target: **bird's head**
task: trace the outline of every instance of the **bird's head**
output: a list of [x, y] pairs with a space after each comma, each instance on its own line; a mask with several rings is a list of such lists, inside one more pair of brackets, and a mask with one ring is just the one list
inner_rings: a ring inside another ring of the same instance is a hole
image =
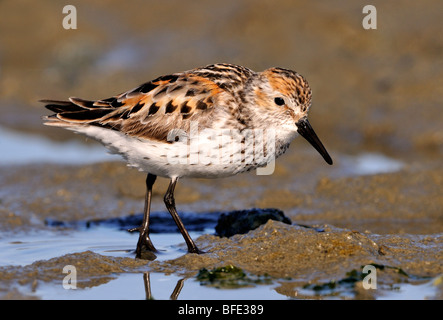
[[311, 106], [311, 102], [312, 92], [306, 79], [296, 72], [291, 70], [275, 67], [277, 68], [271, 68], [257, 74], [248, 84], [247, 89], [248, 93], [245, 97], [254, 107], [254, 114], [265, 122], [269, 124], [270, 119], [274, 119], [276, 128], [289, 132], [298, 133], [308, 141], [322, 156], [328, 164], [332, 164], [332, 160], [328, 153], [313, 129], [308, 120], [308, 112]]

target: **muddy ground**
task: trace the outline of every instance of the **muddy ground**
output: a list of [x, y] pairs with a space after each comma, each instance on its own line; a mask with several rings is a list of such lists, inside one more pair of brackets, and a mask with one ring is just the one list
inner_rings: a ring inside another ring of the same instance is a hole
[[[378, 272], [378, 285], [388, 287], [400, 283], [419, 284], [442, 274], [443, 222], [441, 212], [442, 205], [443, 168], [425, 168], [375, 175], [332, 179], [327, 177], [320, 178], [314, 186], [302, 192], [265, 188], [255, 197], [239, 197], [236, 201], [244, 203], [245, 207], [276, 207], [278, 203], [292, 221], [292, 225], [272, 221], [244, 235], [236, 235], [230, 238], [221, 238], [213, 234], [204, 235], [195, 240], [197, 245], [207, 253], [202, 255], [186, 254], [176, 259], [163, 261], [148, 261], [131, 258], [107, 257], [91, 252], [78, 252], [20, 267], [14, 266], [0, 268], [1, 288], [4, 297], [15, 297], [20, 294], [10, 288], [36, 286], [42, 282], [59, 282], [65, 276], [60, 272], [66, 264], [77, 265], [79, 277], [79, 287], [92, 287], [108, 281], [120, 273], [148, 271], [179, 274], [184, 277], [193, 277], [201, 270], [233, 265], [252, 275], [268, 275], [273, 281], [284, 280], [277, 291], [288, 297], [295, 297], [298, 289], [313, 284], [320, 285], [345, 279], [352, 270], [361, 271], [362, 265], [373, 264], [383, 266]], [[117, 162], [78, 167], [58, 166], [32, 166], [2, 169], [2, 237], [53, 227], [46, 225], [45, 220], [75, 221], [140, 213], [143, 200], [143, 175]], [[262, 179], [252, 174], [225, 180], [231, 187], [212, 181], [183, 180], [177, 191], [177, 205], [189, 212], [201, 212], [201, 202], [225, 209], [232, 195], [207, 195], [202, 191], [213, 185], [226, 188], [229, 194], [245, 193], [242, 183], [249, 184]], [[154, 207], [161, 205], [167, 181], [161, 180], [154, 194]], [[355, 285], [356, 298], [374, 298], [372, 294]], [[276, 176], [266, 178], [280, 182], [293, 179]], [[289, 193], [296, 195], [290, 199]]]
[[[150, 261], [104, 256], [90, 251], [76, 252], [42, 261], [37, 254], [32, 265], [0, 267], [0, 296], [4, 298], [35, 298], [32, 292], [42, 284], [60, 282], [64, 275], [60, 271], [67, 263], [79, 266], [79, 288], [94, 287], [124, 273], [152, 271], [195, 277], [200, 270], [233, 265], [253, 276], [268, 276], [282, 285], [276, 290], [286, 297], [299, 297], [299, 289], [343, 283], [353, 271], [359, 274], [363, 265], [378, 265], [379, 285], [388, 288], [400, 283], [420, 284], [443, 275], [443, 111], [443, 26], [441, 22], [442, 1], [401, 1], [393, 3], [373, 1], [378, 13], [378, 30], [364, 30], [361, 26], [363, 1], [345, 3], [338, 1], [225, 1], [221, 9], [204, 2], [169, 1], [168, 5], [138, 1], [133, 4], [77, 1], [78, 30], [62, 29], [62, 5], [49, 0], [38, 3], [0, 2], [0, 125], [13, 130], [44, 136], [56, 141], [85, 140], [66, 131], [41, 126], [40, 116], [46, 113], [36, 101], [43, 98], [64, 99], [69, 96], [104, 98], [134, 87], [161, 74], [180, 71], [215, 62], [239, 63], [258, 71], [276, 65], [296, 70], [307, 78], [313, 89], [313, 103], [309, 120], [335, 161], [331, 168], [300, 138], [293, 142], [288, 152], [278, 160], [275, 172], [269, 176], [258, 176], [253, 173], [221, 180], [183, 180], [177, 185], [176, 202], [179, 211], [205, 214], [252, 208], [279, 208], [292, 220], [292, 226], [272, 221], [247, 234], [223, 239], [209, 233], [194, 240], [207, 254], [187, 254], [172, 260]], [[72, 221], [128, 216], [142, 212], [145, 176], [121, 163], [108, 162], [100, 164], [72, 165], [38, 163], [21, 166], [0, 165], [0, 239], [52, 228], [45, 220]], [[353, 169], [349, 159], [367, 152], [384, 155], [401, 163], [399, 170], [364, 175]], [[168, 181], [160, 178], [154, 188], [153, 211], [164, 211], [163, 197]], [[354, 298], [378, 298], [377, 292], [363, 290], [359, 277], [353, 284]], [[431, 298], [443, 299], [443, 287], [437, 284], [438, 293]]]

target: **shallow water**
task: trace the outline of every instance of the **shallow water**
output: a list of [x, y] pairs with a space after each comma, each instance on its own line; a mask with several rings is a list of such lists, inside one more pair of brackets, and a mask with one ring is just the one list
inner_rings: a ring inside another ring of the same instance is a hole
[[[134, 248], [138, 238], [138, 234], [117, 230], [112, 228], [100, 226], [81, 230], [43, 230], [32, 232], [29, 234], [9, 236], [4, 235], [0, 240], [0, 266], [13, 265], [25, 265], [30, 264], [35, 261], [35, 257], [39, 257], [39, 260], [45, 260], [70, 253], [75, 252], [79, 252], [91, 250], [102, 255], [122, 257], [134, 257]], [[158, 251], [157, 260], [164, 260], [173, 259], [186, 253], [182, 243], [183, 239], [179, 233], [153, 233], [152, 239], [156, 244]], [[190, 232], [191, 237], [197, 237], [205, 232]]]
[[0, 145], [2, 149], [2, 154], [0, 158], [0, 165], [22, 165], [40, 162], [45, 163], [80, 164], [92, 163], [102, 161], [110, 161], [119, 159], [116, 155], [112, 155], [107, 153], [105, 148], [97, 144], [91, 145], [86, 145], [77, 141], [59, 142], [55, 142], [45, 137], [32, 134], [28, 134], [15, 131], [9, 130], [0, 126]]
[[[350, 289], [330, 290], [321, 292], [303, 287], [296, 288], [294, 292], [289, 296], [277, 289], [288, 280], [281, 279], [271, 280], [263, 284], [245, 286], [237, 288], [219, 288], [203, 285], [194, 277], [185, 277], [177, 274], [143, 271], [134, 271], [114, 274], [111, 279], [101, 284], [85, 288], [64, 289], [62, 281], [40, 282], [31, 292], [26, 286], [17, 289], [23, 294], [43, 299], [67, 300], [72, 299], [102, 299], [106, 300], [121, 299], [141, 299], [232, 300], [312, 299], [320, 298], [327, 299], [351, 299], [355, 297], [355, 292]], [[33, 263], [36, 257], [45, 260], [75, 252], [90, 251], [106, 256], [134, 258], [134, 246], [136, 242], [137, 236], [124, 231], [112, 229], [108, 227], [99, 226], [81, 230], [45, 230], [25, 235], [4, 237], [0, 241], [0, 262], [2, 266], [22, 266]], [[377, 291], [377, 299], [428, 299], [436, 296], [438, 290], [433, 279], [420, 284], [400, 283], [392, 287], [384, 287]], [[177, 258], [186, 254], [185, 247], [180, 233], [170, 233], [168, 234], [152, 234], [152, 239], [159, 251], [156, 261], [164, 261]], [[208, 229], [201, 232], [190, 232], [191, 237], [196, 238], [202, 234], [214, 232]]]
[[[299, 298], [308, 299], [321, 297], [328, 299], [351, 299], [355, 297], [354, 290], [343, 290], [319, 293], [311, 289], [300, 287], [295, 289], [289, 296], [278, 289], [286, 280], [273, 278], [270, 283], [232, 289], [219, 289], [203, 285], [194, 277], [184, 278], [178, 274], [172, 273], [133, 271], [117, 274], [104, 284], [75, 290], [66, 290], [58, 281], [40, 282], [30, 293], [26, 287], [17, 289], [24, 294], [46, 299], [170, 299], [173, 292], [182, 285], [179, 295], [172, 298], [186, 299], [278, 299]], [[92, 251], [104, 256], [130, 258], [134, 258], [134, 248], [138, 235], [128, 233], [113, 225], [99, 225], [88, 228], [83, 223], [62, 227], [49, 227], [22, 234], [3, 233], [0, 239], [0, 266], [27, 266], [38, 260], [46, 260], [76, 252]], [[101, 145], [86, 146], [77, 142], [59, 143], [40, 137], [15, 132], [0, 128], [2, 146], [7, 152], [0, 159], [0, 165], [16, 164], [21, 165], [36, 162], [43, 162], [69, 164], [85, 164], [117, 158], [109, 155]], [[397, 171], [402, 169], [404, 163], [381, 154], [363, 152], [356, 155], [340, 155], [338, 165], [331, 168], [331, 177], [363, 176]], [[392, 288], [384, 288], [378, 291], [377, 299], [421, 299], [434, 297], [437, 293], [436, 287], [429, 282], [419, 284], [401, 283]], [[187, 253], [180, 233], [152, 233], [152, 240], [159, 250], [156, 261], [164, 261], [176, 259]], [[214, 233], [213, 228], [190, 232], [192, 238], [197, 238], [201, 235]]]
[[[174, 299], [196, 300], [264, 300], [286, 299], [274, 290], [277, 284], [238, 289], [219, 289], [202, 286], [199, 282], [194, 279], [184, 279], [175, 275], [170, 275], [159, 273], [151, 272], [149, 273], [126, 273], [111, 281], [98, 287], [90, 288], [79, 290], [66, 290], [59, 286], [52, 286], [44, 285], [35, 292], [36, 295], [44, 299], [57, 299], [61, 300], [68, 299], [103, 299], [107, 300], [120, 299], [132, 299], [136, 300], [149, 299], [159, 299], [161, 300], [172, 299], [171, 295], [178, 286], [182, 285], [179, 295], [174, 297]], [[146, 277], [149, 277], [149, 290], [146, 289]]]
[[[115, 278], [102, 285], [83, 289], [64, 289], [62, 283], [53, 282], [39, 284], [32, 294], [38, 298], [63, 300], [69, 299], [169, 299], [179, 281], [183, 283], [183, 287], [176, 298], [185, 299], [285, 299], [273, 289], [277, 284], [254, 286], [238, 289], [219, 289], [203, 286], [194, 278], [187, 279], [178, 275], [155, 272], [129, 272], [118, 274]], [[37, 256], [42, 260], [46, 260], [73, 252], [92, 251], [106, 256], [134, 258], [134, 248], [138, 235], [106, 227], [101, 226], [80, 230], [45, 230], [26, 235], [3, 237], [0, 241], [0, 266], [23, 265], [32, 264]], [[175, 259], [187, 253], [180, 233], [158, 234], [154, 233], [151, 238], [158, 250], [156, 261]], [[201, 232], [190, 232], [191, 237], [196, 238], [200, 235], [214, 231], [212, 230], [205, 230]], [[25, 289], [23, 293], [29, 293]]]
[[381, 154], [365, 152], [360, 154], [351, 156], [349, 155], [341, 155], [340, 160], [341, 160], [340, 167], [341, 167], [340, 174], [352, 176], [377, 174], [382, 173], [395, 172], [401, 169], [404, 165], [402, 162], [397, 160]]

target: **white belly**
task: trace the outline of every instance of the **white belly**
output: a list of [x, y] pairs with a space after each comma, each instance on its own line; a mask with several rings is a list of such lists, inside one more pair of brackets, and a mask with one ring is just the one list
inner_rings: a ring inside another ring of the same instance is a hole
[[86, 135], [99, 141], [107, 147], [111, 153], [116, 153], [121, 155], [125, 158], [129, 165], [158, 176], [171, 178], [177, 177], [214, 178], [230, 176], [259, 167], [265, 166], [282, 152], [275, 151], [275, 140], [271, 139], [266, 140], [251, 131], [246, 130], [242, 133], [227, 131], [203, 131], [194, 136], [180, 136], [177, 141], [170, 143], [141, 138], [135, 138], [114, 130], [93, 126], [71, 128], [72, 130]]

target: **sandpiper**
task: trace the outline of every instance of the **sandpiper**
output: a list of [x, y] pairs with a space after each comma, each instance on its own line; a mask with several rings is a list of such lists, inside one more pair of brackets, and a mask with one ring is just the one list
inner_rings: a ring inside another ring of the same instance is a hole
[[44, 117], [44, 124], [68, 129], [98, 140], [112, 152], [122, 155], [129, 165], [147, 173], [143, 223], [141, 227], [129, 230], [140, 232], [135, 255], [139, 258], [144, 250], [157, 251], [149, 238], [149, 219], [152, 189], [157, 176], [169, 178], [170, 183], [164, 198], [165, 205], [183, 235], [190, 253], [202, 253], [192, 240], [177, 213], [174, 198], [174, 191], [179, 178], [192, 177], [214, 178], [225, 177], [265, 166], [286, 151], [292, 140], [300, 133], [322, 156], [329, 165], [333, 161], [308, 121], [307, 115], [311, 105], [311, 90], [305, 78], [295, 71], [276, 67], [257, 72], [243, 66], [220, 63], [160, 77], [113, 97], [94, 101], [71, 97], [69, 101], [41, 100], [54, 114]]

